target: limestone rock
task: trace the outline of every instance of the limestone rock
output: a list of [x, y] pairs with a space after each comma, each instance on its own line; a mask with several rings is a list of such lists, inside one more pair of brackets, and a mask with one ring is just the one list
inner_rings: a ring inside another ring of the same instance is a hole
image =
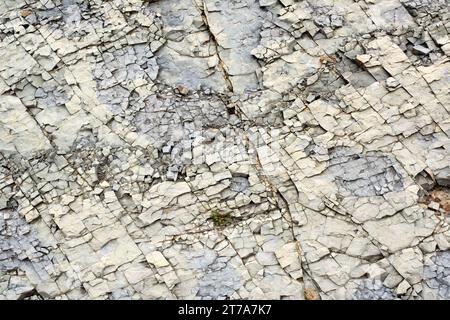
[[227, 0], [14, 1], [0, 1], [0, 299], [432, 299], [450, 298], [450, 189], [450, 96], [449, 92], [450, 46], [447, 0], [298, 1], [294, 0]]

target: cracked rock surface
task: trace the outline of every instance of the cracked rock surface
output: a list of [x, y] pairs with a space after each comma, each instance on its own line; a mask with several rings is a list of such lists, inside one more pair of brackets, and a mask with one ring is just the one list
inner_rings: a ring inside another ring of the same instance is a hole
[[450, 0], [0, 0], [0, 299], [450, 299]]

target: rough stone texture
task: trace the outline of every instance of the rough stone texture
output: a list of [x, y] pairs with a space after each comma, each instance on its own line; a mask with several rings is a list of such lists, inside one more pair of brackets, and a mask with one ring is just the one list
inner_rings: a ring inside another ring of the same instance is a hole
[[450, 4], [448, 0], [152, 0], [2, 0], [0, 10], [0, 299], [312, 299], [450, 299]]

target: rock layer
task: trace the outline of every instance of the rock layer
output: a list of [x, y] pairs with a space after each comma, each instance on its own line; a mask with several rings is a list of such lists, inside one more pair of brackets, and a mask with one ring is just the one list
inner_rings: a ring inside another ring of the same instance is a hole
[[0, 3], [0, 283], [0, 299], [347, 299], [449, 299], [450, 295], [450, 182], [450, 4], [448, 0], [218, 0], [5, 0]]

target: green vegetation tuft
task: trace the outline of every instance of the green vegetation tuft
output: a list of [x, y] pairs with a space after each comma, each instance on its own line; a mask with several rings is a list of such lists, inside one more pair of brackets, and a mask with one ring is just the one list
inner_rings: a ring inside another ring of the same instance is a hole
[[233, 218], [230, 213], [220, 213], [218, 209], [213, 209], [211, 212], [211, 218], [213, 222], [216, 227], [222, 227], [228, 224], [232, 221]]

